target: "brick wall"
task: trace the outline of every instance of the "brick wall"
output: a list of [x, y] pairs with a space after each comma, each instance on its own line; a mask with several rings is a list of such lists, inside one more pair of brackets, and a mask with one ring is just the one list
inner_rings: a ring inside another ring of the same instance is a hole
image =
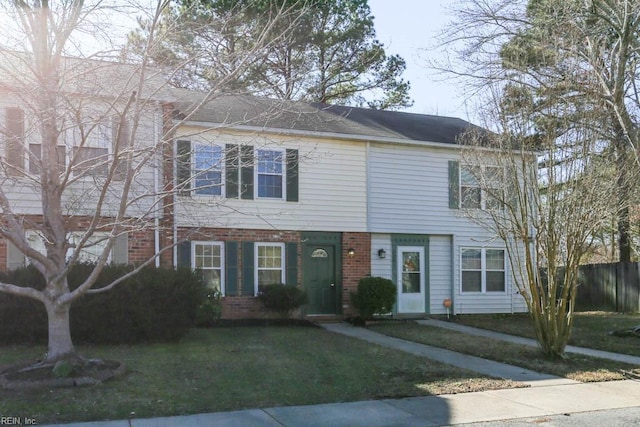
[[[128, 237], [128, 257], [130, 263], [141, 263], [146, 261], [155, 254], [155, 235], [154, 231], [150, 226], [146, 228], [129, 232]], [[71, 231], [75, 230], [80, 231], [85, 230], [93, 220], [89, 217], [66, 218], [68, 229]], [[7, 267], [7, 244], [6, 240], [0, 238], [0, 271], [6, 271]], [[24, 223], [41, 224], [41, 216], [27, 216]], [[111, 222], [109, 218], [104, 218], [103, 223], [107, 227], [102, 231], [99, 227], [96, 232], [109, 231]], [[168, 256], [172, 256], [170, 252]], [[168, 265], [172, 265], [169, 261]]]
[[129, 263], [138, 264], [146, 261], [155, 254], [155, 235], [154, 230], [150, 229], [146, 230], [133, 231], [128, 234], [128, 259]]
[[[371, 275], [371, 237], [369, 233], [353, 232], [345, 232], [342, 236], [342, 282], [343, 286], [342, 291], [343, 316], [347, 317], [356, 315], [357, 313], [351, 304], [350, 293], [356, 291], [359, 279]], [[350, 248], [354, 250], [354, 255], [350, 256], [348, 252]]]
[[[183, 228], [178, 230], [178, 240], [228, 241], [239, 242], [267, 242], [290, 243], [298, 243], [298, 257], [297, 261], [298, 271], [298, 286], [302, 287], [301, 278], [302, 271], [300, 255], [301, 251], [301, 237], [299, 232], [295, 231], [266, 230], [209, 228], [189, 229]], [[258, 318], [267, 318], [274, 317], [274, 313], [266, 310], [254, 295], [226, 296], [222, 298], [222, 318], [227, 319]], [[238, 281], [242, 284], [243, 258], [241, 243], [238, 247]], [[241, 292], [242, 285], [237, 291]], [[299, 315], [294, 312], [294, 316]]]

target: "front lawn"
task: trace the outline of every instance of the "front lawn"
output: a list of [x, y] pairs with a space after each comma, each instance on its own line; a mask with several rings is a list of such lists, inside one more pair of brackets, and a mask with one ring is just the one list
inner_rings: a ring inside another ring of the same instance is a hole
[[[152, 417], [289, 405], [299, 405], [475, 391], [516, 386], [513, 382], [494, 379], [415, 356], [324, 331], [313, 327], [221, 327], [193, 330], [181, 343], [126, 346], [81, 347], [80, 352], [86, 356], [120, 360], [126, 363], [128, 370], [126, 375], [89, 388], [43, 390], [35, 392], [13, 392], [0, 390], [0, 414], [35, 419], [39, 424], [61, 422]], [[0, 350], [0, 364], [36, 357], [45, 349], [22, 346], [10, 346]]]
[[[630, 314], [603, 312], [580, 312], [575, 314], [574, 323], [569, 344], [577, 346], [631, 355], [640, 356], [640, 339], [633, 337], [617, 337], [608, 334], [612, 331], [628, 328], [640, 324], [640, 314]], [[497, 315], [459, 315], [454, 318], [454, 322], [467, 325], [535, 339], [531, 320], [527, 314], [518, 314], [510, 315], [501, 314]]]
[[640, 370], [637, 366], [607, 360], [572, 354], [568, 354], [565, 360], [555, 360], [545, 357], [538, 348], [510, 343], [498, 340], [466, 334], [459, 332], [433, 326], [429, 326], [408, 322], [389, 322], [369, 326], [374, 331], [403, 339], [421, 343], [483, 358], [526, 368], [539, 372], [546, 373], [585, 382], [615, 380], [625, 379], [624, 371], [640, 374]]

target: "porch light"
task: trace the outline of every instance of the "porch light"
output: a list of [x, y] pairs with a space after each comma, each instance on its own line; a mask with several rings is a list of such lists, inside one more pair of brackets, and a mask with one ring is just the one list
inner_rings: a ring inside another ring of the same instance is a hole
[[382, 259], [386, 258], [386, 252], [383, 248], [379, 249], [377, 253], [378, 253], [378, 257]]
[[353, 257], [355, 254], [355, 249], [351, 248], [350, 247], [347, 251], [347, 255], [350, 257]]

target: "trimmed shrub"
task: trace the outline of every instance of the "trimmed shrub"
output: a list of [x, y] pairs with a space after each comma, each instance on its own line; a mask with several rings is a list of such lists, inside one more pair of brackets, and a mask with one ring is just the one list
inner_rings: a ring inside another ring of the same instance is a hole
[[290, 317], [294, 310], [307, 303], [307, 297], [305, 292], [301, 289], [294, 285], [274, 284], [261, 286], [258, 297], [267, 309], [275, 312], [281, 317], [286, 319]]
[[201, 302], [197, 309], [196, 316], [196, 325], [201, 327], [212, 326], [220, 320], [222, 316], [222, 295], [220, 291], [216, 290], [205, 289], [201, 298]]
[[396, 300], [396, 286], [391, 280], [379, 277], [366, 277], [359, 280], [357, 292], [351, 294], [351, 300], [353, 305], [358, 311], [363, 320], [367, 320], [372, 319], [375, 314], [384, 314], [391, 311]]
[[[99, 294], [85, 295], [71, 305], [71, 333], [75, 343], [131, 343], [155, 341], [175, 341], [182, 337], [195, 323], [197, 310], [204, 292], [204, 283], [199, 274], [187, 268], [171, 269], [148, 267], [110, 290]], [[43, 305], [36, 301], [0, 293], [0, 343], [45, 343], [47, 338], [47, 317]], [[44, 288], [44, 280], [36, 269], [30, 266], [0, 275], [0, 280], [24, 286], [29, 283]], [[131, 270], [131, 266], [105, 266], [93, 288], [100, 288]], [[71, 289], [76, 289], [94, 268], [92, 264], [78, 264], [69, 272], [68, 281]]]

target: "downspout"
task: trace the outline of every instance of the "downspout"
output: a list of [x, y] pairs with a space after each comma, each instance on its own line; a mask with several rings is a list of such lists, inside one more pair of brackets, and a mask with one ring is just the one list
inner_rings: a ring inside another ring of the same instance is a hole
[[[371, 195], [370, 158], [371, 144], [368, 140], [365, 145], [365, 151], [366, 149], [365, 158], [365, 163], [366, 191], [365, 195], [366, 199], [366, 229], [367, 233], [371, 233], [371, 217], [370, 219], [371, 208], [370, 193]], [[369, 255], [373, 258], [371, 254]]]
[[457, 266], [456, 257], [456, 249], [457, 245], [456, 240], [456, 236], [452, 234], [451, 239], [451, 262], [452, 260], [451, 267], [452, 265], [451, 272], [451, 311], [453, 316], [457, 315], [456, 302], [456, 294], [455, 275]]
[[[156, 256], [155, 259], [155, 264], [156, 268], [160, 268], [160, 255], [159, 257], [160, 249], [160, 212], [157, 211], [160, 207], [159, 193], [160, 189], [159, 182], [160, 176], [164, 176], [158, 172], [162, 166], [162, 153], [156, 158], [157, 165], [154, 169], [154, 203], [156, 207], [154, 215], [154, 248]], [[162, 120], [158, 124], [158, 117], [156, 112], [155, 118], [154, 135], [153, 141], [157, 141], [160, 134], [158, 127], [163, 125]], [[162, 108], [161, 104], [159, 108]]]
[[177, 215], [177, 173], [176, 175], [177, 167], [177, 145], [173, 141], [172, 137], [171, 147], [172, 153], [172, 178], [171, 176], [172, 184], [172, 205], [171, 210], [173, 218], [172, 219], [172, 226], [173, 238], [172, 242], [173, 246], [172, 250], [173, 254], [173, 267], [176, 268], [178, 267], [178, 251], [177, 242], [178, 238]]

